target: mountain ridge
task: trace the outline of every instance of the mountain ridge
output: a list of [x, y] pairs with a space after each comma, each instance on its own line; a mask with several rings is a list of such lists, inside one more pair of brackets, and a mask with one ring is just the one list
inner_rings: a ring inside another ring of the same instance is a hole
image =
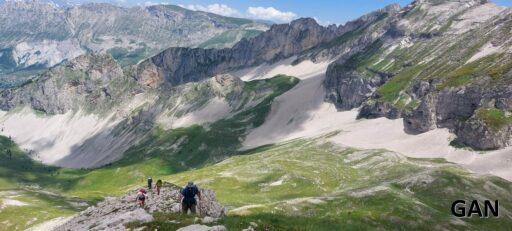
[[[18, 89], [2, 91], [2, 109], [11, 110], [24, 104], [44, 112], [62, 114], [89, 105], [97, 108], [98, 102], [125, 102], [134, 95], [142, 93], [158, 96], [176, 87], [189, 83], [201, 82], [213, 76], [260, 65], [270, 65], [285, 59], [292, 59], [292, 67], [306, 60], [317, 62], [332, 62], [327, 68], [325, 81], [326, 99], [334, 104], [340, 111], [361, 107], [358, 118], [377, 118], [382, 116], [394, 119], [404, 117], [405, 132], [418, 134], [437, 128], [449, 127], [458, 137], [458, 142], [477, 148], [493, 149], [506, 147], [510, 135], [506, 113], [497, 120], [492, 108], [479, 110], [475, 105], [461, 110], [457, 109], [455, 114], [449, 110], [434, 112], [435, 104], [428, 104], [429, 100], [449, 79], [441, 76], [431, 80], [415, 79], [416, 73], [426, 68], [425, 62], [434, 62], [434, 66], [445, 62], [438, 62], [444, 57], [459, 56], [476, 51], [448, 48], [468, 44], [472, 32], [480, 30], [489, 23], [499, 22], [494, 26], [507, 25], [506, 15], [501, 17], [495, 12], [487, 13], [496, 6], [486, 2], [464, 1], [445, 1], [441, 4], [433, 4], [429, 1], [417, 1], [403, 8], [396, 5], [391, 5], [340, 26], [322, 27], [312, 19], [303, 18], [295, 20], [288, 24], [274, 25], [267, 31], [249, 39], [243, 39], [231, 48], [217, 49], [185, 48], [170, 48], [127, 69], [116, 67], [115, 61], [100, 63], [108, 68], [114, 68], [123, 81], [117, 87], [107, 81], [104, 88], [88, 78], [110, 79], [104, 71], [87, 70], [85, 75], [78, 73], [79, 82], [70, 81], [65, 71], [57, 72], [50, 78], [36, 80]], [[29, 90], [24, 93], [20, 89], [37, 86], [50, 79], [65, 80], [65, 89], [73, 89], [77, 86], [97, 86], [100, 91], [83, 93], [56, 97], [51, 94], [63, 91], [62, 86], [55, 84], [45, 90], [49, 95], [32, 95], [38, 90]], [[481, 114], [485, 120], [472, 119], [465, 121], [456, 119], [469, 113]], [[507, 30], [501, 29], [488, 34], [488, 38], [499, 38]], [[483, 127], [486, 131], [482, 140], [477, 142], [475, 131]], [[436, 113], [447, 116], [448, 120], [432, 124]], [[63, 99], [81, 99], [72, 103], [63, 103]], [[494, 74], [505, 77], [507, 68]], [[447, 44], [445, 38], [462, 38]], [[418, 54], [414, 59], [406, 54], [412, 51]], [[498, 124], [492, 128], [487, 128], [486, 122]], [[476, 98], [481, 97], [481, 92], [474, 92]], [[494, 100], [502, 105], [507, 105], [505, 101]], [[454, 65], [462, 65], [459, 57]], [[425, 117], [424, 110], [433, 112]], [[451, 89], [450, 95], [460, 91]], [[476, 47], [480, 42], [472, 39]], [[479, 123], [477, 128], [472, 128], [474, 123]], [[475, 15], [481, 15], [476, 22]], [[460, 25], [465, 25], [470, 22], [469, 28]], [[460, 102], [470, 102], [462, 98]], [[507, 61], [504, 55], [501, 59]]]
[[32, 74], [30, 70], [40, 71], [88, 52], [106, 52], [111, 54], [124, 66], [131, 65], [151, 56], [168, 47], [181, 46], [194, 47], [225, 32], [237, 34], [220, 43], [214, 47], [226, 47], [246, 36], [251, 36], [267, 29], [268, 25], [247, 19], [227, 17], [205, 12], [193, 11], [173, 5], [159, 5], [127, 8], [105, 3], [91, 3], [73, 6], [60, 7], [40, 1], [11, 1], [0, 4], [0, 35], [4, 38], [0, 42], [0, 76], [6, 79], [1, 82], [11, 81], [15, 84], [26, 79]]
[[[120, 226], [116, 218], [119, 211], [103, 201], [78, 215], [87, 207], [112, 196], [132, 197], [135, 190], [145, 186], [148, 176], [181, 185], [193, 180], [199, 187], [215, 189], [218, 201], [231, 210], [226, 217], [211, 223], [235, 230], [266, 228], [279, 230], [400, 229], [506, 229], [512, 222], [512, 213], [501, 206], [510, 202], [512, 187], [511, 148], [512, 120], [512, 10], [499, 7], [486, 1], [458, 0], [418, 0], [405, 7], [394, 5], [372, 12], [344, 25], [321, 26], [312, 19], [302, 18], [286, 24], [273, 25], [269, 30], [239, 41], [230, 48], [170, 48], [134, 64], [126, 65], [119, 60], [123, 52], [89, 52], [57, 64], [23, 85], [0, 91], [0, 219], [7, 229], [24, 229], [47, 221], [55, 227], [66, 222], [65, 216], [76, 215], [69, 226], [95, 229], [86, 221], [91, 211], [99, 230], [113, 220], [119, 229], [175, 230], [200, 220], [166, 212], [153, 214], [153, 218]], [[486, 219], [478, 217], [456, 218], [450, 211], [450, 204], [459, 199], [500, 200], [500, 217]], [[133, 208], [133, 201], [115, 199], [116, 207]], [[222, 32], [211, 44], [240, 36]], [[177, 211], [179, 204], [173, 202], [165, 208]]]

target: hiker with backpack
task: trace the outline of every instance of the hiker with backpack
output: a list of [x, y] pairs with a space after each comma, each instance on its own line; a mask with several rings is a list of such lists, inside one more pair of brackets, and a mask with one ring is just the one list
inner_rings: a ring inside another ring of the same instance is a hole
[[155, 185], [156, 185], [157, 195], [160, 195], [160, 190], [162, 186], [163, 183], [162, 180], [158, 179]]
[[194, 214], [196, 213], [196, 208], [197, 202], [195, 198], [196, 194], [197, 195], [199, 200], [201, 200], [201, 194], [197, 186], [191, 181], [189, 181], [187, 185], [181, 191], [180, 197], [182, 206], [182, 212], [186, 215], [189, 209], [193, 215]]
[[143, 208], [145, 205], [145, 201], [147, 197], [146, 193], [147, 193], [145, 189], [140, 189], [137, 194], [136, 200], [139, 205], [139, 206]]
[[151, 177], [148, 177], [147, 182], [149, 191], [150, 190], [152, 190], [152, 183], [153, 181]]

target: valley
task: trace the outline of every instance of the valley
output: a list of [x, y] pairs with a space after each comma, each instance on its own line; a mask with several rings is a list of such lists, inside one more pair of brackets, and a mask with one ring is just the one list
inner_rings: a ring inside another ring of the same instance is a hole
[[[99, 7], [107, 12], [118, 11], [124, 14], [138, 12], [183, 14], [205, 24], [204, 17], [224, 23], [211, 37], [200, 36], [204, 31], [190, 31], [201, 38], [189, 44], [161, 44], [148, 54], [132, 55], [121, 49], [85, 52], [45, 67], [29, 81], [0, 91], [0, 230], [61, 230], [71, 219], [84, 216], [84, 211], [109, 210], [103, 206], [113, 198], [129, 205], [129, 194], [144, 186], [148, 176], [181, 186], [192, 180], [201, 188], [213, 190], [219, 203], [228, 209], [227, 215], [207, 224], [224, 226], [227, 230], [321, 230], [400, 229], [435, 230], [506, 230], [512, 223], [512, 158], [511, 87], [512, 10], [486, 1], [418, 0], [404, 6], [390, 5], [342, 25], [322, 26], [311, 18], [299, 18], [288, 23], [271, 25], [268, 29], [254, 21], [231, 18], [169, 5], [138, 8], [119, 8], [104, 4], [88, 4], [67, 9], [80, 16], [84, 7], [88, 12]], [[192, 217], [168, 212], [151, 212], [151, 218], [111, 226], [147, 230], [173, 230], [201, 222]], [[451, 216], [451, 204], [457, 200], [500, 200], [500, 216], [483, 219], [478, 217], [462, 218]], [[91, 46], [106, 48], [111, 42], [93, 37]], [[99, 35], [106, 28], [94, 27]]]

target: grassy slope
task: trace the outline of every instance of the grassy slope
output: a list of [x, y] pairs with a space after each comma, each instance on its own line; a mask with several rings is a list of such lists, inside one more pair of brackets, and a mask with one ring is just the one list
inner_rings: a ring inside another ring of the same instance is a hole
[[199, 48], [203, 48], [207, 49], [210, 48], [214, 48], [221, 49], [219, 48], [229, 47], [236, 43], [239, 40], [244, 38], [249, 39], [254, 37], [263, 32], [259, 30], [250, 29], [246, 29], [244, 30], [234, 30], [226, 31], [198, 45]]
[[202, 186], [216, 190], [218, 199], [231, 208], [231, 216], [220, 222], [232, 228], [246, 228], [251, 221], [259, 223], [259, 227], [270, 227], [275, 229], [308, 230], [330, 230], [371, 228], [398, 229], [431, 229], [434, 225], [438, 229], [504, 229], [512, 224], [512, 213], [502, 211], [500, 218], [483, 219], [477, 218], [457, 220], [450, 213], [451, 203], [457, 199], [498, 199], [502, 205], [511, 204], [512, 184], [496, 177], [477, 177], [453, 165], [440, 160], [423, 160], [407, 158], [382, 150], [365, 151], [337, 148], [330, 144], [318, 144], [313, 141], [298, 140], [289, 143], [255, 150], [246, 155], [234, 157], [215, 165], [170, 176], [165, 179], [182, 185], [190, 179], [194, 179]]
[[5, 199], [15, 200], [27, 204], [22, 206], [8, 206], [4, 209], [0, 209], [0, 221], [2, 221], [2, 225], [0, 225], [0, 230], [23, 230], [26, 228], [39, 223], [59, 217], [69, 216], [86, 208], [87, 207], [76, 203], [81, 202], [76, 199], [69, 198], [36, 190], [19, 189], [6, 191], [0, 190], [0, 194], [4, 200]]
[[[217, 162], [230, 156], [238, 154], [238, 149], [241, 145], [241, 137], [245, 137], [246, 129], [261, 125], [269, 110], [273, 99], [298, 84], [298, 79], [292, 77], [280, 75], [268, 80], [259, 80], [247, 83], [245, 90], [249, 92], [264, 89], [269, 89], [273, 92], [263, 99], [260, 103], [229, 118], [212, 123], [208, 127], [194, 126], [166, 131], [158, 128], [142, 141], [128, 150], [124, 159], [107, 167], [93, 170], [68, 169], [45, 166], [32, 160], [10, 140], [5, 137], [0, 137], [0, 145], [5, 152], [0, 152], [0, 190], [11, 190], [24, 191], [27, 185], [36, 185], [64, 196], [58, 200], [64, 203], [71, 197], [78, 197], [92, 203], [96, 202], [106, 196], [123, 194], [128, 190], [143, 184], [147, 176], [152, 176], [156, 179], [192, 168], [196, 168]], [[11, 221], [16, 217], [10, 216], [0, 216], [0, 221]], [[6, 149], [12, 150], [13, 157], [9, 159], [7, 155]], [[62, 215], [71, 213], [64, 209]], [[47, 218], [56, 217], [58, 213]]]
[[[36, 183], [43, 182], [46, 184], [58, 184], [59, 180], [51, 176], [57, 172], [58, 168], [45, 166], [33, 161], [20, 150], [10, 139], [0, 136], [0, 198], [3, 199], [15, 200], [27, 204], [23, 206], [10, 206], [0, 209], [0, 220], [2, 223], [0, 230], [22, 230], [27, 227], [38, 223], [58, 217], [71, 215], [85, 208], [73, 203], [81, 200], [62, 196], [41, 190], [40, 188], [28, 186], [21, 187], [16, 182]], [[11, 156], [9, 157], [7, 150], [11, 150]], [[0, 200], [0, 205], [2, 204], [2, 200]]]
[[[18, 190], [18, 194], [30, 194], [36, 201], [31, 202], [35, 207], [11, 207], [9, 213], [0, 213], [0, 220], [15, 223], [19, 214], [31, 214], [28, 209], [46, 212], [34, 223], [75, 212], [78, 208], [70, 205], [70, 196], [76, 196], [93, 202], [105, 196], [121, 194], [134, 187], [144, 184], [145, 177], [150, 175], [180, 184], [192, 179], [202, 186], [216, 190], [219, 200], [231, 209], [231, 215], [218, 222], [232, 229], [248, 228], [250, 222], [257, 222], [260, 228], [306, 230], [337, 230], [345, 228], [359, 229], [369, 227], [391, 229], [413, 228], [426, 229], [435, 222], [438, 228], [461, 229], [500, 228], [512, 225], [510, 212], [503, 212], [500, 219], [475, 219], [455, 220], [450, 214], [449, 206], [454, 199], [499, 199], [502, 204], [510, 204], [512, 188], [510, 183], [495, 177], [475, 177], [460, 169], [439, 160], [420, 160], [410, 159], [382, 150], [364, 151], [337, 148], [332, 145], [300, 140], [241, 153], [237, 151], [240, 146], [240, 137], [244, 137], [247, 128], [260, 126], [269, 111], [273, 99], [296, 84], [298, 80], [284, 76], [280, 77], [248, 83], [245, 90], [252, 91], [271, 86], [275, 92], [254, 107], [228, 118], [211, 124], [207, 127], [195, 126], [167, 131], [157, 129], [143, 141], [129, 150], [125, 159], [110, 166], [90, 171], [53, 168], [38, 164], [26, 157], [8, 138], [0, 138], [0, 146], [12, 149], [16, 159], [0, 162], [0, 189]], [[179, 226], [192, 222], [192, 218], [161, 214], [154, 223], [143, 224], [161, 230], [173, 230], [178, 225], [169, 223], [169, 218], [182, 221]], [[20, 182], [37, 184], [46, 189], [57, 191], [63, 195], [47, 200], [39, 193], [32, 194], [24, 187], [20, 187]], [[29, 220], [19, 220], [18, 227], [26, 227]], [[217, 164], [213, 164], [233, 155], [237, 155]], [[2, 160], [8, 158], [3, 154]]]
[[[492, 25], [477, 29], [455, 37], [449, 33], [445, 33], [459, 14], [449, 19], [447, 23], [436, 31], [431, 31], [439, 35], [428, 39], [416, 39], [408, 46], [389, 46], [378, 40], [362, 51], [357, 53], [338, 66], [348, 72], [355, 71], [362, 79], [381, 74], [392, 76], [388, 81], [377, 89], [377, 96], [376, 100], [388, 103], [402, 110], [409, 110], [418, 106], [418, 102], [411, 100], [408, 92], [417, 81], [431, 81], [439, 91], [449, 88], [477, 84], [479, 80], [490, 77], [492, 85], [509, 84], [510, 80], [507, 75], [512, 69], [512, 64], [509, 54], [495, 54], [486, 56], [471, 62], [466, 62], [493, 38], [499, 38], [509, 33], [510, 23], [505, 24], [494, 30]], [[406, 17], [413, 21], [429, 22], [423, 18], [425, 14], [418, 8], [409, 13]], [[365, 27], [355, 30], [357, 36], [375, 31], [379, 26], [378, 22], [372, 27]], [[350, 32], [340, 37], [338, 45], [350, 42], [352, 37]], [[351, 39], [342, 39], [347, 36]], [[422, 29], [430, 30], [426, 27]]]

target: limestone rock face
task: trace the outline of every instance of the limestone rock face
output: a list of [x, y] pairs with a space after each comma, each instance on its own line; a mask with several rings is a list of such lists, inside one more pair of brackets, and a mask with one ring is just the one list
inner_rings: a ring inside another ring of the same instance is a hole
[[[160, 195], [157, 195], [156, 190], [152, 191], [148, 191], [145, 208], [141, 208], [136, 202], [136, 197], [138, 190], [133, 191], [122, 197], [112, 197], [108, 198], [94, 206], [88, 208], [55, 230], [125, 230], [125, 224], [132, 222], [141, 222], [141, 223], [153, 221], [152, 214], [156, 212], [173, 213], [177, 213], [181, 212], [181, 206], [179, 202], [180, 187], [169, 183], [165, 182], [161, 190]], [[216, 201], [215, 192], [209, 189], [201, 189], [202, 199], [198, 203], [198, 215], [202, 217], [208, 217], [214, 219], [220, 218], [226, 215], [227, 209]], [[222, 226], [218, 226], [210, 227], [203, 225], [196, 225], [183, 230], [214, 230], [219, 231], [226, 229]]]
[[[170, 106], [167, 99], [182, 103], [178, 89], [189, 84], [208, 82], [211, 89], [194, 87], [200, 91], [208, 91], [206, 95], [226, 99], [232, 108], [243, 101], [237, 100], [243, 91], [243, 84], [239, 79], [228, 77], [232, 71], [264, 64], [272, 64], [290, 58], [292, 66], [306, 59], [313, 62], [329, 61], [323, 85], [326, 93], [325, 98], [340, 110], [361, 109], [358, 118], [371, 118], [386, 117], [392, 119], [404, 118], [405, 131], [412, 134], [422, 133], [437, 128], [447, 128], [459, 136], [459, 141], [474, 148], [489, 149], [507, 147], [512, 103], [512, 42], [509, 29], [512, 25], [512, 10], [501, 8], [487, 1], [473, 0], [447, 1], [421, 0], [402, 8], [398, 5], [392, 5], [363, 16], [344, 25], [323, 27], [312, 19], [302, 18], [286, 24], [272, 25], [268, 30], [248, 39], [242, 39], [231, 48], [211, 49], [184, 47], [171, 47], [141, 62], [126, 68], [104, 55], [83, 55], [57, 66], [25, 86], [0, 92], [0, 110], [10, 110], [21, 105], [29, 105], [34, 109], [50, 114], [61, 114], [74, 109], [85, 109], [94, 113], [107, 110], [141, 92], [155, 95], [155, 100]], [[507, 124], [493, 131], [487, 129], [489, 121], [475, 116], [476, 111], [483, 108], [495, 108]], [[150, 15], [165, 16], [164, 11], [172, 15], [170, 20], [178, 24], [189, 17], [191, 13], [184, 9], [160, 6], [147, 9]], [[78, 15], [103, 15], [117, 7], [105, 5], [86, 5], [84, 14], [73, 11]], [[175, 105], [169, 108], [161, 106], [150, 109], [150, 116], [161, 118], [158, 114], [163, 111], [169, 112]], [[201, 108], [208, 99], [186, 102], [190, 109]], [[477, 131], [487, 131], [479, 141]], [[163, 118], [167, 122], [174, 118]], [[105, 10], [99, 13], [96, 8]]]
[[493, 128], [491, 127], [483, 121], [479, 119], [474, 116], [461, 126], [457, 131], [458, 136], [457, 139], [458, 141], [471, 147], [474, 147], [483, 150], [489, 150], [506, 147], [511, 145], [512, 135], [512, 126], [508, 125], [500, 128]]
[[98, 111], [109, 108], [111, 103], [126, 100], [129, 96], [130, 91], [136, 91], [135, 87], [127, 92], [126, 87], [130, 86], [134, 81], [126, 76], [117, 62], [109, 54], [89, 54], [80, 56], [41, 75], [38, 79], [19, 88], [9, 89], [1, 91], [0, 109], [5, 110], [10, 110], [16, 106], [29, 105], [36, 110], [51, 114], [62, 114], [73, 109], [78, 109], [79, 106], [87, 110]]
[[[221, 48], [230, 47], [241, 39], [247, 37], [252, 36], [269, 28], [268, 24], [246, 19], [226, 17], [206, 12], [189, 10], [178, 6], [170, 5], [164, 5], [140, 6], [128, 8], [105, 3], [90, 3], [75, 5], [70, 4], [58, 6], [50, 1], [37, 0], [33, 1], [0, 1], [0, 83], [0, 88], [22, 82], [12, 77], [11, 73], [22, 72], [28, 70], [43, 70], [47, 68], [89, 52], [105, 52], [109, 53], [124, 66], [135, 64], [144, 59], [148, 58], [169, 47], [194, 47], [210, 40], [223, 41], [215, 43], [215, 47]], [[238, 35], [226, 38], [225, 33]], [[17, 79], [27, 79], [24, 74]]]
[[322, 27], [312, 19], [308, 18], [302, 18], [291, 22], [290, 24], [273, 25], [269, 30], [251, 39], [243, 39], [232, 48], [220, 49], [210, 49], [188, 48], [178, 47], [170, 48], [138, 65], [136, 73], [144, 73], [147, 68], [152, 68], [156, 66], [161, 76], [172, 86], [178, 85], [189, 82], [194, 82], [220, 74], [227, 71], [268, 62], [272, 62], [300, 54], [305, 51], [332, 40], [340, 33], [338, 27]]
[[[360, 107], [358, 118], [370, 118], [386, 117], [391, 119], [404, 118], [405, 131], [412, 134], [422, 133], [437, 128], [448, 128], [458, 136], [458, 141], [475, 149], [495, 149], [509, 146], [511, 134], [509, 133], [512, 96], [510, 87], [512, 74], [511, 53], [512, 41], [504, 40], [503, 36], [510, 37], [510, 32], [501, 28], [512, 25], [512, 10], [499, 7], [488, 1], [467, 0], [459, 1], [437, 1], [424, 0], [416, 1], [401, 9], [383, 9], [350, 23], [351, 28], [346, 28], [335, 41], [342, 40], [335, 50], [338, 54], [337, 58], [328, 68], [325, 81], [326, 99], [336, 105], [339, 110], [349, 110]], [[497, 109], [494, 116], [503, 117], [483, 120], [476, 115], [478, 110], [484, 108]], [[505, 124], [497, 129], [490, 125], [494, 119], [501, 120]]]

